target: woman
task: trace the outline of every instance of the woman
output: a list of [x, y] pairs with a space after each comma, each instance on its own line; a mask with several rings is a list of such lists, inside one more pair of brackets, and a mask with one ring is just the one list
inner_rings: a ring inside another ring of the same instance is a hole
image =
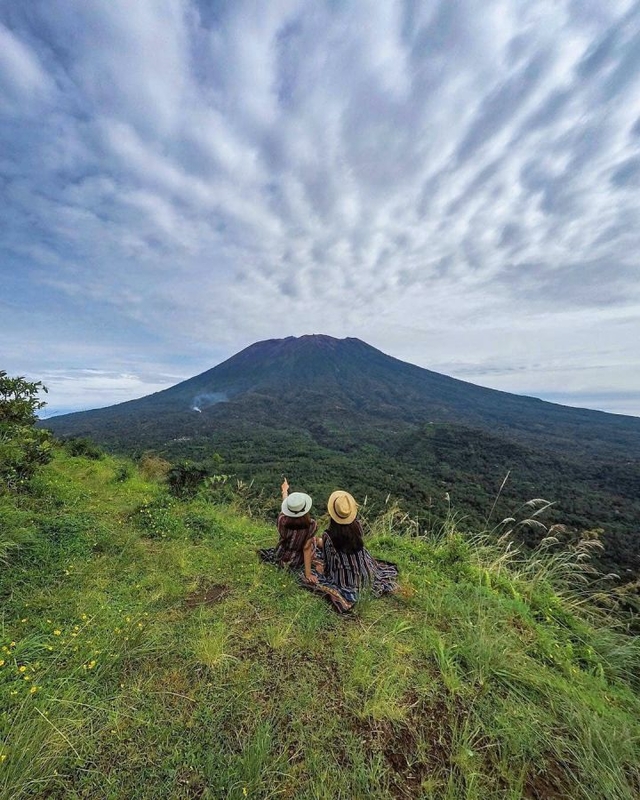
[[376, 597], [394, 591], [399, 587], [397, 582], [398, 572], [396, 565], [375, 559], [364, 546], [362, 525], [357, 518], [357, 503], [348, 492], [339, 490], [332, 493], [328, 502], [328, 511], [330, 518], [330, 523], [322, 538], [322, 547], [324, 554], [324, 574], [313, 575], [311, 583], [314, 590], [325, 594], [339, 613], [344, 613], [351, 610], [358, 598], [360, 590], [369, 586]]
[[281, 486], [282, 494], [282, 500], [281, 511], [277, 520], [277, 528], [279, 536], [278, 545], [274, 548], [263, 549], [259, 551], [260, 558], [266, 562], [298, 571], [304, 570], [305, 581], [313, 583], [317, 580], [312, 571], [312, 565], [315, 555], [317, 522], [310, 515], [312, 500], [310, 496], [301, 492], [296, 492], [289, 494], [289, 486], [286, 476]]

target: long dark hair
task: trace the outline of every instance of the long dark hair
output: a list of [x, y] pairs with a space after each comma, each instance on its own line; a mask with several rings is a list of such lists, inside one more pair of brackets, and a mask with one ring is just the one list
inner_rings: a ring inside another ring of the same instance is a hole
[[284, 515], [285, 518], [284, 523], [286, 527], [295, 530], [297, 530], [310, 527], [313, 521], [310, 512], [307, 512], [306, 514], [300, 517], [289, 517], [288, 515]]
[[356, 519], [352, 523], [345, 525], [337, 523], [335, 520], [331, 519], [327, 532], [336, 550], [350, 555], [358, 552], [364, 547], [363, 536], [363, 531], [361, 523]]

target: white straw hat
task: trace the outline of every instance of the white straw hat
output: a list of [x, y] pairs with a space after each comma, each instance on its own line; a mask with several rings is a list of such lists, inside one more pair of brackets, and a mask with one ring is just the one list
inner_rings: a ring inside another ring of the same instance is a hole
[[282, 513], [289, 517], [300, 517], [309, 512], [312, 506], [312, 498], [307, 494], [300, 492], [293, 492], [284, 499], [281, 507]]

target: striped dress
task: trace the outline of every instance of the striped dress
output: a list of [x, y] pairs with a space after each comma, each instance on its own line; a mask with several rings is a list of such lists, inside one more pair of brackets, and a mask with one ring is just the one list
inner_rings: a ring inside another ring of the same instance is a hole
[[304, 568], [304, 547], [307, 541], [315, 536], [317, 529], [317, 522], [312, 519], [309, 526], [298, 528], [292, 527], [289, 521], [293, 519], [280, 512], [277, 522], [277, 526], [279, 537], [278, 546], [259, 550], [259, 556], [264, 561], [282, 567], [299, 570]]
[[313, 570], [319, 582], [315, 585], [304, 583], [305, 587], [326, 596], [338, 613], [345, 613], [351, 611], [358, 599], [360, 591], [365, 588], [369, 588], [375, 597], [395, 591], [398, 587], [398, 568], [392, 563], [375, 559], [364, 547], [354, 553], [349, 554], [336, 549], [329, 535], [324, 533], [324, 572], [320, 574]]

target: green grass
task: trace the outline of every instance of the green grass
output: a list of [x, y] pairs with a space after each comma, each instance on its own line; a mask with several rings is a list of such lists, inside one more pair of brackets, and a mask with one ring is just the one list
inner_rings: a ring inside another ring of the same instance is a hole
[[[452, 524], [423, 537], [410, 536], [412, 522], [394, 510], [370, 524], [368, 546], [375, 555], [399, 563], [403, 591], [381, 600], [364, 597], [352, 618], [338, 618], [321, 599], [298, 588], [290, 575], [259, 563], [255, 550], [276, 540], [274, 525], [239, 513], [239, 504], [218, 506], [202, 496], [179, 502], [123, 460], [77, 458], [62, 453], [36, 477], [31, 495], [0, 497], [0, 519], [22, 546], [8, 550], [0, 578], [0, 715], [0, 797], [95, 798], [401, 798], [636, 798], [640, 793], [639, 641], [617, 631], [611, 619], [587, 603], [580, 606], [568, 586], [566, 557], [558, 575], [542, 553], [539, 569], [482, 538], [463, 538]], [[188, 601], [212, 586], [215, 599], [209, 606]]]

